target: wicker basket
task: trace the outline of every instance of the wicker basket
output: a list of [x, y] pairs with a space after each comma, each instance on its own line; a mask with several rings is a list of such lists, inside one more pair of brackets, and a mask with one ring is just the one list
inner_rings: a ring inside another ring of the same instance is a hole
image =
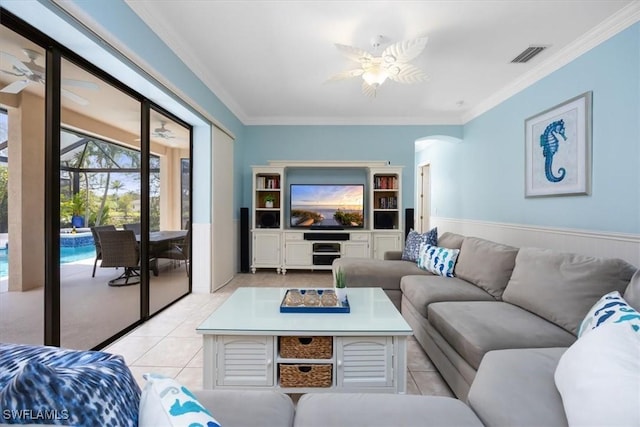
[[279, 364], [280, 380], [280, 387], [331, 387], [332, 383], [332, 370], [333, 366], [330, 364]]
[[333, 350], [332, 347], [332, 337], [324, 336], [312, 337], [283, 336], [279, 338], [280, 346], [280, 357], [285, 358], [312, 359], [331, 359]]

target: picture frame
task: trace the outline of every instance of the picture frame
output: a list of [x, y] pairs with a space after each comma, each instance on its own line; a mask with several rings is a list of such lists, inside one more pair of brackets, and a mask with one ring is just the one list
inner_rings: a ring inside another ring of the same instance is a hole
[[525, 120], [525, 197], [565, 196], [574, 195], [589, 195], [591, 190], [591, 155], [592, 133], [592, 92], [589, 91], [570, 99]]

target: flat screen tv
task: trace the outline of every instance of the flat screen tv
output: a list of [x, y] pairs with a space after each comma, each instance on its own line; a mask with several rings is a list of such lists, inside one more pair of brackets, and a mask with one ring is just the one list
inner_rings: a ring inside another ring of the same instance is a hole
[[360, 184], [290, 184], [290, 226], [298, 228], [364, 228], [364, 185]]

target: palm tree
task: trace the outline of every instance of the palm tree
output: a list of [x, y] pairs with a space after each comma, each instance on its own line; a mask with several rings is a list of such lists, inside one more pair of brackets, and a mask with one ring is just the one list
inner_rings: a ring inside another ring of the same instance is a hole
[[124, 185], [121, 181], [117, 180], [114, 180], [111, 184], [111, 188], [114, 190], [115, 194], [114, 194], [116, 203], [117, 205], [118, 199], [118, 191], [124, 187]]

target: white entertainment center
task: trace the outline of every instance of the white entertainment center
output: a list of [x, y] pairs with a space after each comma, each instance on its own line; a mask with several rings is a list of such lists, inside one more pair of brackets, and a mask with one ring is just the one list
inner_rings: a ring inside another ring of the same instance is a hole
[[[271, 161], [268, 165], [252, 167], [251, 251], [251, 270], [254, 274], [258, 268], [274, 268], [279, 273], [286, 274], [288, 269], [330, 270], [333, 259], [340, 257], [354, 257], [383, 259], [385, 251], [400, 250], [403, 246], [404, 232], [402, 202], [402, 167], [391, 166], [386, 162], [332, 162], [310, 161], [299, 162]], [[358, 228], [340, 227], [316, 228], [290, 227], [289, 188], [287, 178], [289, 170], [301, 170], [307, 169], [321, 172], [327, 170], [364, 171], [366, 175], [364, 186], [364, 225]]]

